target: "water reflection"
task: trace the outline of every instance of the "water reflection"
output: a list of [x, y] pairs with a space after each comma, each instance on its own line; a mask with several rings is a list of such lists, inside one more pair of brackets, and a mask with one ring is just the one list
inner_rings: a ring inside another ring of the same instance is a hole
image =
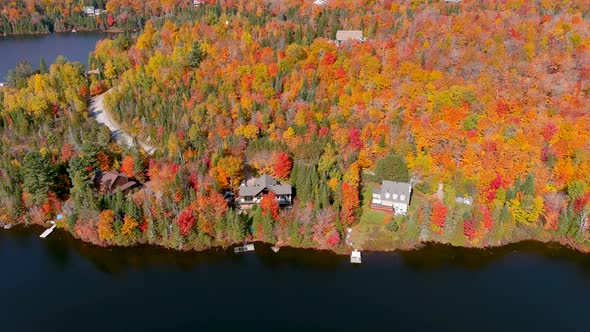
[[[99, 271], [106, 273], [119, 273], [127, 269], [147, 270], [152, 267], [168, 267], [172, 266], [181, 271], [189, 271], [200, 265], [220, 263], [241, 265], [255, 262], [270, 268], [288, 265], [302, 266], [309, 269], [326, 270], [354, 267], [348, 263], [348, 257], [327, 251], [321, 251], [283, 247], [278, 253], [274, 253], [269, 245], [256, 242], [256, 252], [239, 255], [234, 254], [231, 248], [215, 248], [201, 252], [181, 252], [150, 246], [102, 248], [76, 240], [68, 233], [62, 230], [56, 230], [49, 238], [42, 240], [36, 237], [43, 229], [37, 225], [28, 228], [16, 227], [9, 231], [3, 231], [4, 235], [10, 234], [13, 245], [20, 251], [26, 251], [35, 245], [44, 245], [48, 256], [55, 265], [65, 268], [72, 262], [72, 252], [92, 263]], [[430, 243], [417, 250], [382, 253], [378, 252], [364, 252], [364, 264], [358, 268], [369, 266], [373, 264], [380, 265], [400, 264], [413, 270], [422, 271], [452, 267], [468, 270], [479, 270], [503, 259], [528, 256], [532, 259], [540, 257], [550, 261], [564, 261], [575, 265], [586, 275], [590, 275], [590, 255], [553, 243], [548, 244], [532, 241], [528, 241], [496, 248], [484, 249], [460, 248], [449, 245], [434, 244]]]

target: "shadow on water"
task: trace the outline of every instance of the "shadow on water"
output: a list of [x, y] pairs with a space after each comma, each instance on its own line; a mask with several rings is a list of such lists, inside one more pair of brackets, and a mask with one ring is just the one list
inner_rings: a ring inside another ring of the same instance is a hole
[[545, 243], [534, 241], [525, 241], [498, 247], [482, 249], [478, 248], [469, 248], [455, 247], [450, 245], [430, 243], [426, 244], [421, 248], [416, 250], [398, 252], [404, 264], [418, 270], [426, 270], [446, 265], [459, 266], [467, 270], [473, 270], [480, 269], [501, 259], [514, 256], [532, 256], [541, 257], [554, 260], [566, 260], [574, 263], [580, 268], [585, 271], [590, 272], [590, 255], [556, 243]]
[[[29, 227], [15, 227], [7, 232], [17, 247], [25, 248], [34, 245], [36, 240], [46, 246], [49, 258], [58, 266], [65, 268], [76, 254], [90, 262], [100, 271], [108, 274], [121, 272], [130, 268], [144, 270], [152, 267], [173, 266], [182, 271], [187, 271], [202, 264], [229, 263], [245, 263], [255, 254], [260, 263], [270, 268], [288, 265], [298, 265], [313, 269], [328, 270], [348, 266], [348, 256], [338, 255], [328, 251], [282, 247], [278, 253], [273, 252], [270, 245], [256, 242], [256, 252], [236, 255], [231, 248], [214, 248], [199, 252], [183, 252], [145, 245], [128, 248], [124, 247], [103, 248], [79, 241], [63, 230], [57, 230], [45, 240], [37, 239], [43, 228], [36, 226]], [[417, 250], [392, 252], [364, 252], [364, 266], [374, 264], [381, 265], [400, 264], [417, 271], [426, 271], [446, 267], [459, 267], [466, 270], [478, 270], [505, 258], [526, 256], [539, 257], [556, 261], [566, 261], [574, 264], [585, 274], [590, 275], [590, 255], [553, 243], [543, 243], [532, 241], [526, 241], [501, 247], [485, 249], [463, 248], [446, 245], [430, 243]]]

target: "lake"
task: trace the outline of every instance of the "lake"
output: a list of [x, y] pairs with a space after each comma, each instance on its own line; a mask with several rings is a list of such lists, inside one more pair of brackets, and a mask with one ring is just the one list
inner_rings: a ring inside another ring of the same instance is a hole
[[87, 65], [89, 54], [94, 48], [97, 41], [106, 37], [108, 34], [97, 32], [78, 32], [76, 33], [57, 33], [45, 35], [12, 35], [4, 37], [0, 35], [0, 81], [4, 81], [9, 70], [14, 68], [18, 62], [25, 60], [31, 63], [34, 68], [38, 68], [41, 57], [43, 57], [48, 65], [54, 61], [57, 56], [63, 55], [71, 61], [78, 61]]
[[491, 250], [463, 249], [440, 245], [428, 245], [419, 250], [399, 253], [363, 253], [363, 265], [350, 265], [347, 256], [301, 249], [283, 248], [276, 254], [266, 245], [256, 244], [256, 252], [237, 255], [230, 250], [217, 249], [202, 253], [182, 253], [150, 247], [104, 249], [81, 243], [59, 229], [46, 240], [39, 239], [42, 228], [19, 228], [0, 232], [0, 257], [2, 276], [0, 287], [3, 331], [36, 331], [47, 325], [49, 330], [152, 330], [242, 330], [249, 331], [272, 330], [358, 330], [385, 328], [403, 331], [585, 331], [587, 327], [587, 302], [590, 297], [590, 256], [557, 246], [529, 242]]
[[[367, 331], [588, 331], [587, 304], [590, 299], [590, 256], [558, 246], [530, 242], [489, 250], [463, 249], [440, 245], [428, 245], [417, 251], [390, 253], [363, 253], [363, 265], [350, 265], [348, 257], [325, 252], [285, 248], [274, 254], [267, 245], [257, 244], [255, 252], [238, 255], [219, 249], [201, 253], [181, 253], [150, 247], [130, 248], [99, 248], [78, 241], [59, 229], [46, 240], [39, 239], [40, 227], [16, 227], [8, 231], [0, 229], [0, 327], [2, 331], [155, 331], [174, 330], [197, 331]], [[59, 54], [83, 62], [101, 34], [77, 34], [0, 38], [0, 72], [4, 73], [21, 59], [27, 59], [36, 65], [41, 55], [49, 62]]]

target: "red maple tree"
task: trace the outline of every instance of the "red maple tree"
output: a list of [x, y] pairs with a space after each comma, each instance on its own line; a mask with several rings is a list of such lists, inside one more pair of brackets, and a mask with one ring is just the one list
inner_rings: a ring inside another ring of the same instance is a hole
[[274, 159], [274, 166], [273, 168], [275, 176], [279, 178], [285, 179], [289, 177], [292, 167], [293, 164], [288, 154], [282, 152], [278, 154], [277, 154]]
[[355, 217], [354, 213], [356, 208], [358, 207], [360, 203], [357, 189], [352, 186], [346, 182], [343, 182], [342, 187], [342, 192], [343, 196], [342, 201], [342, 214], [341, 218], [345, 225], [350, 225], [355, 221]]
[[177, 220], [178, 225], [180, 230], [180, 233], [184, 236], [188, 236], [189, 233], [195, 222], [195, 218], [190, 208], [185, 208], [180, 214]]
[[123, 159], [121, 166], [121, 169], [120, 169], [122, 173], [129, 177], [134, 177], [134, 161], [132, 156], [128, 156]]
[[464, 220], [464, 234], [469, 240], [473, 240], [476, 234], [476, 228], [475, 223], [473, 220], [467, 219], [469, 220]]
[[437, 200], [433, 206], [433, 208], [431, 218], [432, 223], [443, 229], [446, 223], [446, 217], [448, 210], [448, 209], [439, 199], [438, 202]]
[[276, 199], [276, 195], [272, 192], [263, 195], [262, 199], [260, 203], [260, 207], [262, 208], [262, 215], [265, 216], [270, 213], [273, 219], [277, 220], [279, 216], [278, 212], [279, 208], [279, 205]]

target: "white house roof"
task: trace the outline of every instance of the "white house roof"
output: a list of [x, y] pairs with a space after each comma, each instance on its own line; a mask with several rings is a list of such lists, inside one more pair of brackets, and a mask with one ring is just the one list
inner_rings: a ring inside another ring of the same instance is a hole
[[374, 189], [373, 193], [379, 194], [382, 201], [388, 201], [396, 203], [400, 203], [409, 204], [410, 200], [411, 192], [411, 187], [410, 183], [402, 182], [397, 182], [386, 180], [384, 180], [380, 189]]

